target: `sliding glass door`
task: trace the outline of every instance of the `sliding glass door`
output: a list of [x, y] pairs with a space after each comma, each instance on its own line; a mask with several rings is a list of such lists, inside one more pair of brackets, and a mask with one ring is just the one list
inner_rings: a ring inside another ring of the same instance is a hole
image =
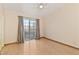
[[27, 18], [23, 18], [24, 26], [24, 37], [26, 38], [23, 38], [27, 41], [28, 40], [36, 39], [37, 35], [36, 36], [37, 30], [37, 25], [36, 21], [37, 23], [36, 19]]
[[21, 16], [19, 16], [18, 20], [19, 18], [18, 31], [18, 43], [24, 43], [24, 41], [26, 41], [34, 39], [39, 39], [40, 37], [39, 24], [39, 19], [34, 19]]

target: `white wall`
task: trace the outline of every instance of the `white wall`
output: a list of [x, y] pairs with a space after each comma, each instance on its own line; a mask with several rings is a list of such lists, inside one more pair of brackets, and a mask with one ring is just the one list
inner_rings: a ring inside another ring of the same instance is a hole
[[5, 43], [9, 43], [16, 42], [17, 36], [18, 23], [18, 19], [16, 13], [10, 12], [11, 11], [6, 11], [5, 16], [6, 14], [5, 18], [6, 16], [5, 23]]
[[[41, 36], [45, 36], [51, 39], [55, 40], [68, 44], [72, 46], [78, 47], [79, 49], [79, 35], [78, 37], [79, 33], [79, 4], [64, 4], [64, 5], [63, 7], [58, 9], [54, 12], [53, 11], [49, 14], [43, 17], [39, 17], [37, 13], [38, 11], [34, 9], [36, 8], [32, 9], [34, 8], [29, 5], [25, 6], [22, 6], [25, 8], [23, 9], [21, 4], [21, 6], [18, 4], [5, 4], [4, 6], [4, 10], [2, 10], [2, 7], [0, 3], [0, 23], [0, 28], [3, 28], [1, 29], [0, 30], [0, 36], [1, 36], [0, 38], [4, 38], [3, 39], [5, 38], [4, 44], [5, 42], [5, 44], [15, 42], [17, 41], [17, 37], [18, 25], [18, 17], [16, 16], [22, 16], [35, 18], [39, 18], [40, 20], [40, 32]], [[5, 19], [5, 25], [5, 31], [2, 30], [4, 30], [4, 25], [1, 25], [1, 22], [2, 23], [4, 23], [4, 20], [1, 19]], [[2, 42], [4, 41], [0, 39], [0, 42]], [[5, 15], [5, 18], [4, 17]], [[4, 33], [5, 32], [5, 35]]]
[[0, 4], [0, 51], [3, 46], [4, 36], [4, 20], [3, 11], [2, 4]]
[[62, 42], [69, 45], [74, 46], [78, 48], [79, 48], [79, 4], [64, 4], [63, 8], [59, 9], [53, 13], [52, 11], [50, 15], [49, 13], [48, 15], [44, 17], [44, 24], [43, 22], [44, 26], [44, 31], [43, 29], [44, 33], [44, 37], [45, 36], [49, 38], [57, 41]]
[[[34, 10], [32, 6], [32, 9], [30, 5], [28, 5], [24, 6], [20, 4], [4, 4], [4, 8], [5, 18], [5, 41], [4, 42], [5, 44], [15, 42], [17, 41], [17, 37], [18, 27], [18, 16], [22, 16], [34, 18], [39, 18], [40, 19], [40, 23], [41, 21], [41, 20], [39, 16], [37, 16], [36, 12], [37, 14], [37, 10], [35, 13], [35, 8]], [[41, 22], [40, 25], [40, 30], [41, 36], [43, 34], [42, 31], [42, 24]]]

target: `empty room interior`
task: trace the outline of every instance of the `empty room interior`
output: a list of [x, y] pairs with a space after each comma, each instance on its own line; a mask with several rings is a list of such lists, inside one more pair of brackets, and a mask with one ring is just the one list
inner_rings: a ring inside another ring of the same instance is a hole
[[0, 55], [79, 55], [79, 3], [0, 3]]

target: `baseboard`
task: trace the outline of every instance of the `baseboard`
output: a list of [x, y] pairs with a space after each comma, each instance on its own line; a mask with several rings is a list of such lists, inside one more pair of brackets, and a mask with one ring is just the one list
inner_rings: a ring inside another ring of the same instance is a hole
[[[14, 42], [5, 44], [3, 45], [5, 46], [13, 44], [17, 44], [19, 42]], [[41, 37], [39, 39], [43, 38], [45, 37]]]
[[[4, 46], [13, 44], [17, 44], [18, 43], [19, 45], [19, 42], [13, 42], [5, 44], [4, 45]], [[45, 37], [41, 37], [39, 39], [43, 38]]]
[[[40, 37], [40, 39], [43, 38], [47, 39], [60, 44], [73, 48], [79, 50], [79, 48], [66, 44], [55, 40], [45, 37]], [[11, 42], [13, 43], [4, 44], [4, 46], [10, 45], [13, 44], [18, 44], [18, 42]]]
[[19, 42], [14, 42], [5, 44], [3, 45], [5, 46], [13, 44], [17, 44]]
[[44, 37], [40, 37], [40, 39], [42, 38], [46, 38]]
[[43, 38], [44, 38], [52, 41], [63, 45], [73, 48], [79, 50], [79, 48], [66, 44], [55, 40], [45, 37], [40, 37]]

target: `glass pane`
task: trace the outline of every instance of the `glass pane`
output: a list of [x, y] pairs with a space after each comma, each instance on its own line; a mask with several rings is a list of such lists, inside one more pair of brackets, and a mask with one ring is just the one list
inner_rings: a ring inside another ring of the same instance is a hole
[[24, 29], [27, 33], [29, 30], [29, 20], [24, 20]]
[[30, 20], [30, 35], [31, 39], [35, 39], [36, 35], [35, 32], [36, 34], [36, 27], [35, 22], [37, 21], [33, 20]]
[[24, 28], [25, 36], [25, 40], [29, 40], [37, 38], [36, 37], [36, 20], [34, 19], [24, 18]]
[[24, 28], [25, 40], [29, 40], [29, 19], [26, 19], [25, 17], [24, 22]]

